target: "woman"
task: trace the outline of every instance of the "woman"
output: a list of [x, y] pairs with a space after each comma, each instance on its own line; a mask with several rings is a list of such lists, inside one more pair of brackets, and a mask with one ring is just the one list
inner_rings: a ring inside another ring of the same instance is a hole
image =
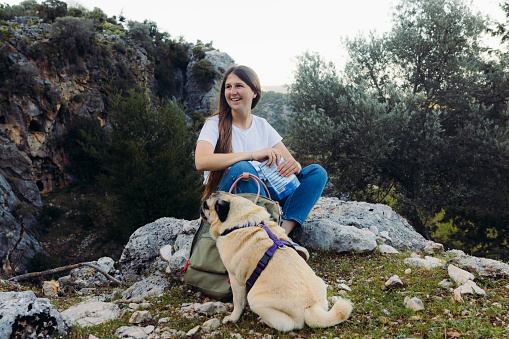
[[[266, 120], [251, 114], [251, 110], [256, 106], [260, 99], [261, 93], [261, 87], [257, 74], [247, 66], [234, 66], [226, 72], [222, 82], [219, 103], [218, 113], [207, 119], [199, 136], [195, 152], [195, 162], [197, 170], [204, 171], [206, 187], [204, 199], [215, 191], [228, 191], [235, 180], [244, 172], [249, 172], [263, 179], [259, 166], [263, 161], [268, 160], [268, 166], [277, 165], [277, 171], [281, 176], [285, 177], [295, 174], [300, 181], [300, 185], [293, 193], [279, 201], [283, 211], [282, 226], [288, 235], [295, 227], [300, 227], [321, 194], [327, 181], [327, 174], [321, 166], [313, 165], [303, 168], [294, 158], [282, 142], [282, 138]], [[252, 180], [238, 182], [238, 192], [245, 193], [256, 193], [258, 189], [256, 183]], [[309, 255], [305, 249], [297, 245], [298, 252], [307, 260]], [[272, 199], [278, 201], [277, 193], [269, 187]]]

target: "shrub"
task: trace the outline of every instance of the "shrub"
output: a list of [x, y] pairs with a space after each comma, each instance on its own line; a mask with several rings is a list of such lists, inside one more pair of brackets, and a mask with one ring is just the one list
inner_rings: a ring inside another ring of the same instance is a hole
[[193, 56], [198, 60], [204, 59], [206, 55], [205, 51], [203, 50], [201, 46], [195, 46], [192, 50]]
[[193, 76], [199, 84], [200, 87], [204, 90], [208, 90], [213, 86], [214, 82], [220, 75], [213, 69], [211, 61], [206, 59], [203, 59], [198, 61], [194, 64], [192, 68], [192, 72]]
[[51, 26], [50, 36], [55, 43], [59, 46], [62, 53], [68, 57], [79, 56], [83, 57], [90, 51], [91, 45], [91, 40], [95, 33], [92, 21], [91, 19], [82, 19], [74, 17], [65, 17], [59, 18]]

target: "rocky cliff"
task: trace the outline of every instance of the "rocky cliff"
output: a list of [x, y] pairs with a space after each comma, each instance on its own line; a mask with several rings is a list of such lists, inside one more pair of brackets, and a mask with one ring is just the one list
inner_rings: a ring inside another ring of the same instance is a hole
[[[26, 228], [16, 251], [24, 254], [16, 270], [23, 271], [29, 258], [41, 248], [38, 244], [36, 215], [41, 206], [39, 193], [46, 193], [69, 184], [74, 179], [65, 171], [70, 162], [64, 148], [65, 137], [78, 118], [99, 119], [103, 125], [107, 124], [107, 103], [105, 95], [109, 86], [125, 87], [140, 86], [155, 94], [162, 86], [156, 75], [157, 61], [143, 43], [118, 26], [104, 26], [100, 29], [96, 28], [87, 41], [91, 43], [86, 52], [71, 54], [57, 37], [57, 28], [62, 30], [63, 25], [44, 23], [38, 18], [17, 17], [0, 26], [0, 133], [0, 244], [0, 260], [4, 260], [8, 252], [21, 237], [20, 211], [22, 205], [26, 207], [23, 213]], [[194, 112], [206, 114], [214, 109], [219, 79], [234, 62], [227, 54], [210, 48], [204, 49], [205, 57], [217, 73], [213, 86], [205, 91], [194, 76], [191, 68], [197, 60], [192, 53], [193, 44], [179, 42], [181, 61], [168, 72], [173, 79], [164, 79], [174, 84], [173, 92], [166, 96], [167, 100], [178, 100], [187, 104], [188, 115]]]

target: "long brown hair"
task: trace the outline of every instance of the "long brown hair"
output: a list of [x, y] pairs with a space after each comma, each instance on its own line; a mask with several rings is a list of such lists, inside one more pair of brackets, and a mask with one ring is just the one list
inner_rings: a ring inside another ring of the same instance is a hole
[[[214, 153], [232, 153], [232, 117], [231, 108], [228, 104], [225, 97], [225, 85], [227, 77], [232, 73], [239, 77], [243, 81], [256, 93], [256, 95], [252, 102], [251, 109], [255, 108], [259, 101], [261, 96], [261, 87], [259, 79], [256, 73], [250, 68], [246, 66], [232, 66], [224, 75], [221, 86], [218, 111], [214, 115], [219, 115], [219, 138], [215, 148]], [[228, 168], [210, 172], [203, 198], [204, 200], [211, 194], [216, 191], [222, 179], [228, 170]]]

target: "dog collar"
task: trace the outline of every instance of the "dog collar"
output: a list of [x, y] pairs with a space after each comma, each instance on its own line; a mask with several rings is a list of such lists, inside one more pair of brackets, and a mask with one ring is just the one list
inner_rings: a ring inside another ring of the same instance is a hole
[[257, 266], [250, 277], [246, 282], [247, 291], [249, 291], [252, 287], [262, 272], [266, 267], [268, 263], [274, 254], [277, 248], [285, 246], [294, 247], [290, 242], [278, 239], [269, 229], [262, 220], [261, 225], [268, 235], [273, 242], [273, 244], [265, 253], [258, 263]]
[[[221, 236], [225, 236], [233, 232], [234, 231], [245, 228], [249, 227], [258, 226], [260, 226], [258, 225], [254, 225], [248, 224], [246, 225], [233, 227], [233, 228], [225, 230], [224, 232], [219, 235]], [[260, 225], [263, 223], [263, 221], [262, 221]]]

